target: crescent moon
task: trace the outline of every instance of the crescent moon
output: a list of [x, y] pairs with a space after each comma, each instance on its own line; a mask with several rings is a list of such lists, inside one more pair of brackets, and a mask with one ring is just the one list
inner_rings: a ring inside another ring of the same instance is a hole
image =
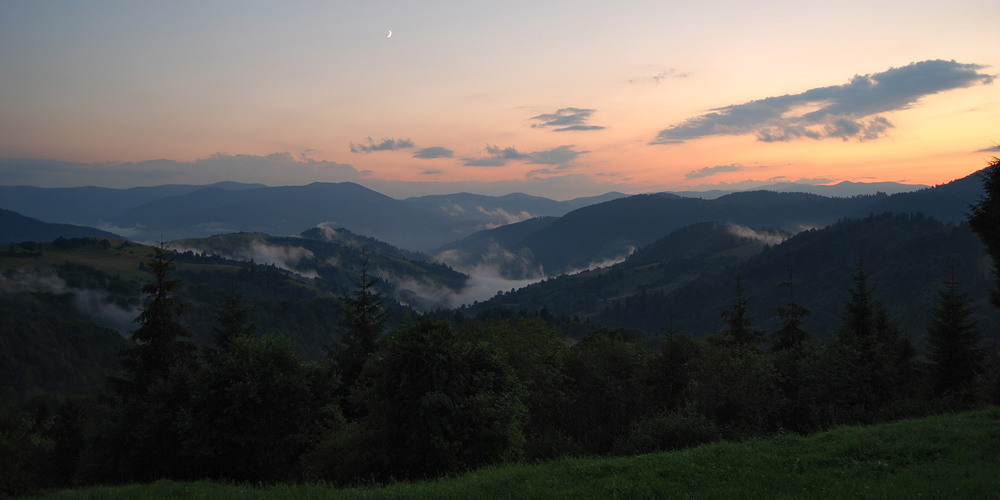
[[393, 31], [389, 30], [388, 29], [387, 38], [391, 38], [392, 34], [392, 32]]

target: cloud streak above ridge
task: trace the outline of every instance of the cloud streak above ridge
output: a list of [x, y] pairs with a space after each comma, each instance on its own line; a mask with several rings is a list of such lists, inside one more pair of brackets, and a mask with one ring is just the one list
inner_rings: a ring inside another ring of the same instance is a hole
[[881, 114], [910, 108], [923, 97], [945, 91], [993, 82], [995, 76], [979, 72], [985, 67], [977, 64], [963, 64], [955, 61], [929, 60], [889, 69], [880, 73], [854, 76], [847, 84], [814, 88], [798, 94], [787, 94], [714, 109], [707, 113], [661, 130], [650, 144], [664, 145], [681, 143], [710, 136], [754, 134], [760, 142], [784, 142], [806, 138], [818, 140], [832, 138], [863, 141], [873, 140], [884, 136], [893, 124]]

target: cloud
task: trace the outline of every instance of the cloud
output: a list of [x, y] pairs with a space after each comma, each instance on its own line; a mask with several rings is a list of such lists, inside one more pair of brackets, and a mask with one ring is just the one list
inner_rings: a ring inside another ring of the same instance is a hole
[[756, 230], [746, 226], [735, 224], [730, 222], [726, 224], [726, 231], [737, 237], [755, 240], [772, 246], [780, 244], [789, 238], [792, 234], [786, 232], [775, 230]]
[[364, 153], [366, 154], [378, 151], [389, 151], [416, 147], [414, 143], [411, 139], [400, 139], [386, 138], [376, 143], [371, 137], [367, 137], [367, 145], [361, 144], [350, 143], [350, 151], [353, 153]]
[[1000, 145], [995, 145], [989, 147], [980, 149], [975, 152], [979, 153], [993, 153], [1000, 152]]
[[422, 175], [438, 175], [443, 174], [443, 170], [439, 169], [429, 169], [421, 172]]
[[532, 125], [532, 128], [542, 128], [557, 127], [552, 130], [557, 132], [568, 131], [576, 131], [599, 130], [606, 128], [604, 126], [588, 125], [585, 123], [596, 110], [592, 109], [570, 108], [562, 108], [553, 113], [543, 114], [532, 117], [531, 120], [535, 120], [541, 122]]
[[134, 320], [141, 312], [135, 307], [122, 307], [114, 301], [111, 293], [102, 289], [82, 289], [68, 286], [63, 279], [54, 274], [44, 275], [35, 272], [14, 268], [13, 270], [0, 277], [0, 285], [3, 289], [19, 293], [26, 292], [45, 292], [59, 294], [68, 293], [73, 296], [73, 305], [80, 312], [98, 324], [115, 330], [124, 336], [128, 334], [134, 326]]
[[652, 144], [674, 144], [710, 136], [755, 134], [758, 140], [764, 142], [782, 142], [806, 138], [817, 140], [831, 138], [862, 141], [873, 140], [885, 135], [892, 124], [880, 114], [909, 108], [923, 97], [945, 91], [980, 84], [991, 84], [995, 76], [978, 72], [984, 67], [976, 64], [963, 64], [953, 61], [929, 60], [889, 69], [880, 73], [854, 76], [847, 84], [812, 89], [796, 94], [770, 97], [741, 104], [714, 109], [709, 113], [689, 119], [660, 131]]
[[538, 216], [522, 209], [519, 213], [513, 214], [508, 212], [501, 207], [490, 210], [480, 206], [476, 206], [477, 210], [485, 216], [493, 218], [495, 222], [489, 222], [484, 225], [484, 229], [491, 229], [531, 219]]
[[577, 151], [573, 150], [574, 145], [564, 145], [549, 150], [536, 152], [530, 154], [530, 159], [528, 163], [533, 164], [556, 165], [564, 165], [572, 161], [582, 154], [588, 153], [590, 151]]
[[425, 159], [446, 158], [451, 158], [455, 155], [452, 150], [442, 147], [428, 147], [419, 150], [412, 156], [415, 158]]
[[650, 76], [637, 77], [626, 80], [630, 84], [650, 83], [657, 84], [669, 78], [685, 78], [689, 76], [688, 73], [679, 72], [672, 68], [666, 71], [660, 72], [654, 75]]
[[489, 167], [506, 165], [508, 161], [515, 160], [524, 160], [530, 158], [530, 154], [519, 152], [513, 147], [502, 148], [494, 145], [487, 145], [485, 149], [487, 156], [478, 158], [464, 158], [464, 164], [467, 166], [487, 166]]
[[722, 165], [710, 167], [706, 167], [689, 172], [685, 175], [685, 179], [693, 179], [711, 176], [718, 173], [738, 171], [743, 169], [743, 166], [737, 163], [727, 165]]
[[582, 154], [588, 153], [590, 151], [577, 151], [573, 149], [576, 145], [565, 145], [546, 150], [528, 153], [521, 152], [512, 147], [503, 148], [487, 145], [486, 150], [487, 156], [475, 158], [464, 158], [464, 166], [476, 166], [497, 167], [506, 165], [510, 161], [524, 161], [529, 164], [552, 165], [559, 165], [564, 167]]

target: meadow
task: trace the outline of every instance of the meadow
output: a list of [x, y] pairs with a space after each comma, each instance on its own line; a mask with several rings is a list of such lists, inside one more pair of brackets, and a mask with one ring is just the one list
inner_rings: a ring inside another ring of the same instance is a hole
[[257, 499], [506, 498], [951, 498], [998, 498], [1000, 487], [1000, 408], [993, 407], [982, 410], [903, 420], [874, 425], [841, 427], [809, 436], [784, 433], [736, 442], [717, 442], [683, 450], [624, 457], [596, 458], [566, 458], [534, 464], [526, 463], [488, 467], [457, 476], [433, 480], [351, 488], [333, 488], [318, 484], [257, 485], [167, 481], [119, 486], [103, 486], [57, 491], [38, 498], [55, 499], [129, 499], [140, 498]]

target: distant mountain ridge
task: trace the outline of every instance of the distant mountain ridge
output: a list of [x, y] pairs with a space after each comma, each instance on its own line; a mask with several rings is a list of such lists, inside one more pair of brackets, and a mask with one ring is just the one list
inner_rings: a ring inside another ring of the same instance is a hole
[[677, 191], [670, 192], [679, 196], [712, 199], [722, 196], [739, 192], [751, 191], [798, 192], [833, 197], [848, 197], [884, 193], [889, 195], [915, 191], [928, 188], [929, 186], [918, 184], [906, 184], [895, 182], [874, 182], [870, 183], [845, 181], [834, 184], [809, 184], [797, 182], [780, 182], [761, 186], [750, 189], [734, 190]]
[[[623, 259], [631, 252], [685, 226], [701, 222], [719, 221], [745, 225], [755, 228], [781, 229], [794, 232], [813, 227], [824, 227], [840, 218], [862, 210], [887, 195], [876, 195], [847, 198], [833, 198], [801, 193], [778, 193], [763, 191], [730, 194], [713, 200], [681, 197], [671, 194], [638, 195], [581, 208], [525, 234], [518, 240], [484, 234], [446, 246], [438, 253], [450, 256], [450, 263], [461, 269], [472, 264], [462, 258], [480, 259], [482, 249], [495, 245], [503, 259], [519, 255], [527, 261], [519, 267], [530, 270], [538, 269], [538, 274], [552, 276], [574, 270], [591, 268], [597, 263]], [[532, 277], [528, 276], [508, 275], [512, 279]]]
[[31, 241], [39, 241], [43, 242], [52, 241], [58, 238], [74, 238], [91, 236], [120, 238], [120, 236], [110, 232], [95, 228], [70, 224], [47, 223], [9, 210], [0, 209], [0, 243], [5, 243]]
[[798, 192], [746, 191], [729, 194], [710, 199], [686, 197], [673, 193], [637, 195], [583, 207], [554, 220], [529, 226], [522, 222], [517, 233], [513, 227], [482, 232], [438, 249], [439, 258], [460, 269], [488, 265], [506, 272], [505, 277], [513, 279], [548, 276], [589, 268], [601, 263], [623, 259], [631, 252], [687, 225], [704, 222], [734, 223], [756, 229], [773, 229], [793, 232], [826, 226], [844, 218], [857, 218], [887, 212], [930, 215], [942, 222], [962, 222], [969, 205], [981, 194], [978, 172], [940, 186], [890, 195], [883, 193], [845, 197], [834, 197]]
[[0, 186], [0, 207], [51, 222], [81, 224], [100, 227], [140, 241], [206, 236], [241, 231], [266, 233], [280, 236], [294, 235], [323, 223], [327, 223], [413, 250], [426, 251], [482, 230], [540, 216], [559, 216], [584, 205], [625, 196], [618, 192], [566, 201], [515, 194], [497, 197], [464, 193], [449, 195], [416, 197], [403, 200], [392, 198], [355, 183], [345, 182], [273, 187], [234, 183], [221, 183], [205, 186], [172, 185], [124, 189], [88, 187], [74, 188], [40, 188], [28, 186]]

